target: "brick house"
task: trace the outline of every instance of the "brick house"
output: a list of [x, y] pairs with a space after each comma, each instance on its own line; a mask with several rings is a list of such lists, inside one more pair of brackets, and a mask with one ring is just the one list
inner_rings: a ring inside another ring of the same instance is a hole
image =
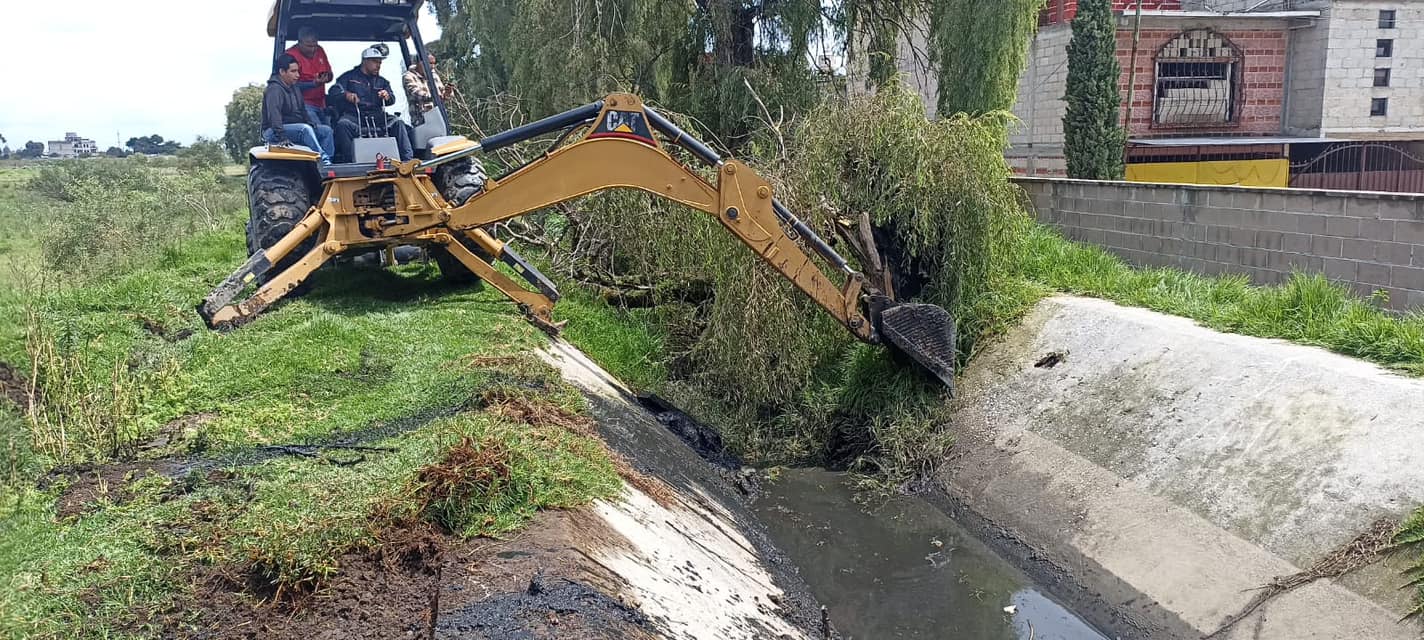
[[[1112, 0], [1118, 14], [1117, 57], [1121, 68], [1122, 114], [1129, 133], [1129, 180], [1424, 191], [1424, 39], [1409, 36], [1424, 26], [1424, 0], [1142, 0], [1141, 36], [1133, 49], [1137, 0]], [[1067, 48], [1079, 0], [1046, 0], [1013, 111], [1021, 123], [1012, 131], [1006, 157], [1017, 172], [1038, 175], [1064, 175], [1062, 120], [1066, 107]], [[934, 76], [913, 53], [925, 40], [914, 35], [902, 43], [901, 66], [918, 85], [933, 113]]]
[[[1135, 0], [1114, 0], [1114, 8], [1119, 11], [1116, 55], [1121, 68], [1122, 114], [1130, 138], [1129, 163], [1154, 166], [1132, 168], [1144, 178], [1185, 180], [1201, 170], [1250, 174], [1249, 181], [1286, 186], [1288, 137], [1283, 135], [1287, 64], [1291, 32], [1319, 14], [1312, 11], [1258, 11], [1236, 14], [1183, 8], [1183, 0], [1144, 1], [1140, 32], [1134, 48]], [[1041, 175], [1064, 174], [1062, 125], [1067, 72], [1066, 48], [1071, 38], [1071, 21], [1076, 12], [1077, 0], [1050, 0], [1040, 16], [1040, 30], [1033, 43], [1014, 112], [1023, 123], [1011, 133], [1008, 160], [1017, 172]]]

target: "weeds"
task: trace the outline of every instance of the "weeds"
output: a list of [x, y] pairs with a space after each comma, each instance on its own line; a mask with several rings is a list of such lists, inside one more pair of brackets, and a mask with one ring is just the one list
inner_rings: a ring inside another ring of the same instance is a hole
[[[0, 202], [20, 205], [0, 214], [44, 250], [31, 252], [24, 243], [0, 246], [0, 257], [16, 263], [20, 278], [0, 278], [0, 362], [10, 365], [0, 387], [0, 630], [0, 637], [109, 637], [148, 634], [130, 627], [144, 611], [161, 610], [187, 594], [190, 582], [217, 571], [268, 600], [307, 593], [338, 568], [341, 555], [380, 545], [381, 515], [414, 514], [425, 522], [414, 488], [418, 471], [466, 439], [508, 451], [509, 482], [487, 493], [488, 505], [450, 499], [439, 519], [458, 531], [500, 533], [519, 526], [539, 508], [573, 506], [616, 491], [620, 481], [605, 451], [586, 437], [552, 425], [533, 430], [488, 412], [461, 412], [497, 383], [547, 393], [569, 411], [581, 410], [555, 372], [533, 358], [498, 358], [545, 340], [495, 294], [454, 288], [439, 281], [432, 267], [416, 264], [390, 271], [332, 270], [317, 274], [315, 290], [231, 335], [205, 331], [191, 306], [243, 258], [241, 190], [217, 181], [216, 172], [139, 164], [153, 182], [148, 190], [103, 189], [95, 176], [65, 178], [65, 201], [26, 190], [40, 172], [0, 173]], [[58, 484], [37, 492], [37, 480], [58, 466], [84, 462], [106, 465], [116, 458], [202, 455], [221, 460], [266, 444], [329, 441], [334, 438], [359, 439], [395, 452], [366, 452], [358, 459], [285, 458], [194, 477], [144, 476], [107, 488], [123, 500], [101, 501], [62, 521], [55, 513]], [[153, 439], [163, 426], [196, 417], [202, 423]]]
[[28, 332], [27, 350], [31, 359], [30, 399], [24, 413], [30, 425], [30, 446], [33, 451], [54, 460], [73, 462], [99, 461], [127, 456], [149, 428], [141, 422], [142, 406], [153, 396], [153, 391], [176, 374], [176, 364], [171, 361], [153, 368], [141, 368], [119, 359], [104, 368], [87, 367], [78, 354], [32, 316]]
[[56, 192], [62, 202], [53, 206], [46, 220], [40, 244], [47, 267], [58, 273], [92, 279], [112, 273], [145, 258], [160, 254], [175, 243], [198, 233], [215, 231], [231, 221], [231, 214], [243, 204], [242, 192], [219, 182], [220, 171], [209, 168], [162, 172], [134, 165], [117, 177], [83, 175], [65, 179], [65, 173], [57, 169], [58, 176], [47, 176], [44, 169], [33, 181], [46, 185], [57, 180], [62, 189], [46, 186], [46, 192]]
[[1102, 249], [1067, 241], [1047, 227], [1032, 225], [1021, 235], [1022, 240], [1014, 245], [1011, 275], [1024, 284], [1021, 289], [1037, 288], [1098, 297], [1193, 319], [1219, 331], [1269, 338], [1277, 338], [1320, 347], [1373, 362], [1414, 375], [1424, 375], [1424, 317], [1416, 313], [1400, 316], [1384, 310], [1376, 301], [1363, 300], [1319, 274], [1296, 273], [1282, 286], [1255, 287], [1242, 275], [1208, 277], [1172, 269], [1135, 269]]
[[1394, 536], [1392, 541], [1395, 548], [1415, 555], [1416, 558], [1411, 568], [1404, 572], [1405, 583], [1399, 588], [1406, 589], [1413, 589], [1415, 593], [1412, 609], [1406, 614], [1405, 618], [1416, 618], [1424, 615], [1424, 509], [1420, 509], [1402, 524]]
[[155, 185], [155, 174], [141, 162], [118, 159], [97, 159], [67, 160], [45, 163], [28, 183], [28, 189], [61, 201], [76, 202], [85, 196], [84, 191], [98, 190], [109, 192], [151, 192]]

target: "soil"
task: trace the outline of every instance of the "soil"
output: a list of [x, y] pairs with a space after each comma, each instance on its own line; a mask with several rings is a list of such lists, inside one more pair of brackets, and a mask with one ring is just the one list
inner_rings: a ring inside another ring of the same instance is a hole
[[170, 421], [161, 427], [151, 440], [139, 445], [139, 449], [144, 451], [163, 448], [177, 445], [186, 441], [190, 441], [200, 433], [202, 427], [218, 417], [216, 413], [200, 413], [183, 416]]
[[0, 396], [7, 399], [23, 410], [29, 406], [32, 389], [28, 381], [28, 377], [19, 370], [8, 363], [0, 362]]
[[56, 517], [61, 520], [86, 514], [95, 510], [104, 502], [121, 504], [129, 499], [125, 489], [129, 482], [142, 478], [150, 473], [173, 477], [181, 474], [189, 466], [182, 462], [171, 460], [125, 462], [55, 471], [47, 476], [44, 482], [48, 485], [62, 479], [68, 479], [68, 486], [56, 501]]
[[659, 396], [651, 394], [642, 394], [637, 397], [638, 402], [656, 418], [659, 423], [685, 443], [700, 457], [711, 464], [725, 470], [740, 470], [743, 465], [741, 460], [729, 451], [716, 430], [699, 422]]
[[557, 638], [628, 638], [634, 640], [657, 638], [656, 627], [631, 603], [618, 598], [624, 585], [585, 554], [591, 540], [616, 542], [618, 536], [605, 528], [594, 514], [578, 511], [543, 511], [512, 540], [475, 539], [464, 540], [429, 529], [406, 529], [383, 532], [381, 544], [371, 551], [341, 556], [338, 573], [314, 593], [295, 601], [271, 601], [233, 570], [192, 576], [196, 588], [190, 599], [166, 611], [152, 613], [149, 622], [163, 629], [159, 637], [219, 640], [257, 639], [352, 640], [431, 637], [431, 612], [435, 610], [434, 638], [503, 640]]

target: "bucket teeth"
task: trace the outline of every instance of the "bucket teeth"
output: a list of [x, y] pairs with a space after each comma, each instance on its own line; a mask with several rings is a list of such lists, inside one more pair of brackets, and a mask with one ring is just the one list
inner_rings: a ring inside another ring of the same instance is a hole
[[948, 312], [934, 304], [897, 304], [884, 310], [880, 317], [882, 335], [899, 351], [909, 357], [953, 390], [956, 358], [955, 322]]

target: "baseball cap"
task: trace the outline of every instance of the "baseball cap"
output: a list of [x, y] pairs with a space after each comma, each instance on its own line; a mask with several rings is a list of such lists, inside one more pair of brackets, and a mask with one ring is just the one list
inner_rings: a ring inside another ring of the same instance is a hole
[[384, 59], [388, 56], [389, 48], [383, 43], [381, 44], [377, 44], [367, 48], [362, 53], [362, 59], [369, 59], [373, 58], [380, 59]]

